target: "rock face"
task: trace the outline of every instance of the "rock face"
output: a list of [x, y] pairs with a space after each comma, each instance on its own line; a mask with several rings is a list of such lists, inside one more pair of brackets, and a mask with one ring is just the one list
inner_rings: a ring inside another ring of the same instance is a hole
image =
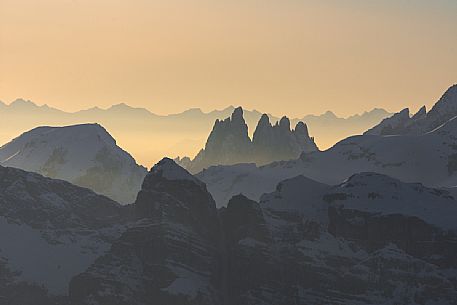
[[242, 196], [235, 196], [221, 212], [229, 253], [229, 304], [434, 304], [456, 304], [455, 271], [456, 260], [454, 256], [457, 225], [452, 223], [452, 218], [457, 210], [456, 201], [445, 192], [426, 188], [417, 184], [406, 184], [382, 175], [370, 173], [363, 173], [352, 177], [342, 184], [334, 187], [318, 183], [301, 176], [280, 183], [276, 191], [261, 197], [260, 205]]
[[[227, 268], [226, 280], [228, 287], [226, 304], [250, 304], [249, 301], [262, 295], [262, 290], [258, 289], [261, 284], [267, 284], [271, 271], [274, 270], [276, 261], [272, 259], [272, 249], [269, 248], [272, 242], [269, 230], [260, 206], [257, 202], [250, 200], [242, 195], [237, 195], [232, 198], [227, 207], [220, 211], [221, 222], [223, 226], [225, 234], [224, 239], [226, 243], [226, 270]], [[268, 287], [271, 289], [277, 289], [274, 287]], [[264, 296], [268, 299], [268, 294]], [[260, 302], [259, 298], [256, 302]]]
[[[368, 130], [363, 134], [372, 135], [383, 135], [402, 134], [407, 133], [410, 126], [411, 120], [409, 110], [410, 109], [406, 108], [399, 112], [395, 114], [391, 117], [385, 119], [379, 124]], [[423, 115], [419, 112], [413, 116], [421, 117]]]
[[381, 123], [366, 132], [366, 134], [373, 135], [393, 135], [416, 134], [423, 134], [432, 131], [453, 118], [457, 116], [457, 84], [450, 87], [427, 114], [425, 106], [420, 109], [417, 113], [410, 118], [409, 110], [405, 109], [389, 118], [384, 119]]
[[230, 164], [243, 162], [250, 153], [251, 147], [251, 141], [248, 135], [248, 127], [245, 122], [243, 116], [243, 110], [240, 108], [236, 108], [231, 117], [221, 121], [216, 120], [213, 129], [210, 134], [204, 149], [195, 157], [196, 163], [217, 164]]
[[252, 141], [249, 137], [248, 132], [248, 127], [243, 118], [243, 109], [240, 107], [235, 109], [231, 117], [222, 121], [216, 120], [213, 129], [208, 138], [205, 148], [199, 152], [195, 159], [189, 162], [189, 157], [175, 159], [175, 161], [193, 173], [199, 172], [203, 169], [213, 165], [228, 165], [240, 163], [255, 163], [259, 165], [266, 164], [274, 161], [287, 160], [297, 158], [301, 153], [314, 151], [318, 150], [313, 138], [309, 137], [307, 126], [302, 122], [298, 122], [294, 130], [290, 129], [290, 120], [286, 117], [282, 118], [272, 127], [267, 114], [262, 115], [255, 130]]
[[134, 305], [155, 303], [160, 304], [209, 304], [223, 304], [224, 290], [223, 275], [220, 260], [223, 256], [220, 237], [221, 233], [215, 203], [206, 189], [205, 185], [169, 159], [162, 159], [146, 177], [134, 206], [136, 221], [113, 245], [110, 251], [99, 259], [85, 272], [73, 279], [70, 289], [70, 298], [74, 304], [117, 304]]
[[110, 251], [98, 259], [87, 271], [72, 279], [69, 296], [73, 304], [175, 304], [222, 304], [233, 305], [266, 304], [276, 305], [303, 304], [457, 304], [456, 258], [457, 226], [453, 220], [457, 210], [457, 202], [445, 191], [427, 188], [419, 184], [407, 184], [383, 175], [368, 173], [354, 175], [340, 185], [330, 186], [300, 176], [281, 182], [274, 192], [263, 195], [259, 203], [241, 195], [234, 196], [217, 214], [214, 204], [204, 185], [167, 158], [153, 168], [146, 178], [134, 208], [136, 217], [134, 224], [114, 243]]
[[[8, 304], [135, 305], [157, 304], [184, 305], [210, 304], [214, 305], [365, 304], [409, 305], [426, 304], [457, 304], [457, 227], [455, 220], [457, 201], [446, 191], [402, 182], [384, 175], [369, 173], [355, 174], [339, 185], [332, 186], [299, 176], [280, 182], [274, 192], [265, 194], [256, 202], [242, 195], [233, 196], [226, 207], [217, 211], [214, 201], [203, 183], [169, 159], [163, 159], [147, 174], [136, 202], [128, 207], [122, 207], [107, 198], [64, 182], [9, 168], [0, 168], [0, 221], [1, 233], [0, 291]], [[43, 253], [36, 236], [48, 243]], [[17, 251], [18, 244], [30, 251]], [[68, 295], [64, 290], [70, 280]]]
[[104, 253], [123, 230], [126, 219], [122, 208], [118, 203], [84, 188], [77, 187], [65, 181], [46, 178], [40, 175], [12, 168], [0, 167], [0, 303], [15, 305], [56, 304], [66, 304], [65, 297], [68, 293], [68, 285], [72, 277], [82, 272], [94, 262], [96, 258]]
[[147, 171], [144, 167], [138, 165], [130, 155], [119, 147], [113, 137], [101, 126], [97, 124], [85, 124], [63, 127], [38, 127], [23, 134], [0, 148], [0, 165], [14, 167], [38, 173], [48, 177], [66, 180], [80, 186], [87, 187], [98, 193], [105, 195], [121, 203], [133, 203]]
[[[299, 175], [303, 175], [317, 181], [332, 185], [340, 183], [349, 176], [362, 172], [375, 172], [391, 176], [406, 182], [419, 182], [431, 187], [442, 187], [453, 188], [457, 183], [457, 118], [454, 117], [433, 130], [425, 133], [420, 132], [403, 134], [393, 136], [387, 135], [375, 135], [382, 132], [381, 125], [364, 135], [350, 137], [336, 144], [328, 150], [302, 154], [299, 159], [283, 162], [278, 162], [258, 167], [246, 164], [229, 166], [217, 166], [211, 167], [197, 175], [207, 186], [218, 206], [225, 206], [232, 196], [241, 193], [257, 201], [263, 193], [271, 192], [280, 181]], [[401, 128], [405, 130], [412, 126], [425, 126], [424, 116], [430, 118], [424, 108], [410, 119], [408, 109], [391, 118], [390, 122], [404, 122]], [[452, 93], [454, 89], [450, 89], [441, 100], [451, 109]], [[390, 120], [386, 120], [383, 129], [387, 126], [397, 126], [398, 131], [401, 125], [387, 124]], [[442, 108], [443, 104], [439, 107], [434, 105], [433, 109]], [[406, 122], [413, 122], [413, 125], [406, 125]]]
[[303, 152], [317, 151], [317, 147], [312, 138], [310, 138], [307, 127], [303, 122], [298, 122], [294, 130], [290, 130], [290, 122], [287, 117], [283, 117], [279, 122], [272, 126], [267, 115], [263, 115], [261, 118], [253, 135], [253, 154], [255, 163], [260, 165], [270, 163], [273, 161], [294, 159]]

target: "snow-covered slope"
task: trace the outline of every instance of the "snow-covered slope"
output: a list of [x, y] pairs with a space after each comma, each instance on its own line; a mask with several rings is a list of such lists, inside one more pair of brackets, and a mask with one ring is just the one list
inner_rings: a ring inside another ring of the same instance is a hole
[[122, 233], [124, 220], [120, 205], [104, 196], [99, 195], [85, 188], [75, 186], [65, 181], [46, 178], [38, 174], [23, 171], [19, 169], [0, 167], [0, 278], [0, 290], [2, 297], [8, 296], [10, 304], [52, 304], [51, 300], [59, 296], [68, 296], [68, 286], [71, 278], [83, 271], [108, 249], [111, 243]]
[[[331, 194], [327, 194], [327, 199], [331, 202], [337, 202], [342, 208], [375, 214], [381, 217], [386, 215], [397, 214], [409, 217], [415, 217], [423, 220], [429, 224], [446, 230], [457, 231], [457, 224], [454, 217], [457, 213], [457, 203], [451, 193], [445, 190], [428, 188], [418, 183], [405, 183], [393, 178], [379, 174], [366, 172], [354, 175], [349, 178], [339, 185], [333, 188]], [[332, 194], [338, 194], [332, 198]]]
[[115, 300], [118, 304], [143, 305], [154, 303], [181, 305], [185, 304], [240, 305], [257, 304], [272, 305], [311, 304], [353, 305], [380, 304], [392, 305], [443, 304], [455, 305], [457, 294], [455, 289], [457, 261], [454, 254], [456, 250], [457, 228], [452, 219], [457, 213], [457, 203], [448, 192], [427, 188], [418, 184], [408, 184], [386, 176], [373, 173], [363, 173], [352, 176], [339, 185], [331, 186], [300, 176], [282, 181], [274, 192], [263, 195], [259, 203], [241, 195], [234, 196], [226, 207], [215, 213], [214, 203], [201, 183], [196, 183], [187, 172], [180, 170], [172, 160], [164, 159], [147, 176], [135, 206], [138, 221], [119, 238], [108, 253], [97, 261], [86, 271], [73, 279], [70, 291], [71, 300], [78, 304], [105, 305]]
[[334, 304], [360, 305], [373, 304], [456, 304], [456, 260], [454, 256], [457, 227], [450, 220], [457, 212], [457, 203], [448, 193], [414, 184], [407, 184], [383, 175], [371, 173], [362, 173], [351, 177], [342, 184], [335, 186], [324, 185], [301, 176], [282, 181], [274, 192], [263, 195], [259, 204], [240, 195], [232, 198], [227, 207], [221, 210], [230, 264], [229, 304]]
[[428, 113], [424, 105], [417, 113], [410, 117], [409, 113], [409, 109], [405, 109], [400, 112], [395, 114], [391, 117], [385, 119], [379, 124], [365, 132], [365, 134], [378, 135], [420, 134], [422, 134], [433, 130], [444, 124], [449, 120], [457, 116], [457, 83], [447, 89], [445, 93], [441, 97]]
[[432, 187], [451, 187], [457, 185], [457, 119], [453, 119], [431, 132], [421, 135], [380, 136], [372, 135], [354, 136], [341, 141], [327, 151], [304, 154], [297, 160], [284, 162], [277, 162], [261, 167], [250, 164], [243, 164], [232, 166], [220, 166], [212, 167], [198, 174], [198, 178], [207, 184], [208, 188], [219, 206], [226, 205], [229, 199], [234, 195], [241, 193], [256, 201], [263, 193], [272, 191], [278, 182], [300, 174], [318, 181], [329, 184], [336, 184], [341, 182], [349, 176], [362, 172], [376, 172], [388, 175], [407, 182], [420, 182]]
[[80, 186], [88, 187], [97, 192], [105, 195], [121, 203], [132, 203], [135, 199], [143, 179], [147, 172], [145, 168], [139, 166], [131, 156], [117, 145], [113, 137], [101, 126], [97, 124], [84, 124], [64, 127], [38, 127], [23, 134], [0, 148], [0, 165], [14, 167], [43, 174], [48, 177], [66, 180]]
[[169, 159], [163, 159], [147, 174], [135, 204], [123, 207], [107, 198], [60, 180], [54, 180], [17, 169], [0, 167], [0, 230], [0, 263], [0, 300], [12, 305], [61, 305], [66, 304], [89, 305], [141, 305], [156, 304], [179, 305], [280, 305], [303, 304], [358, 305], [434, 304], [457, 305], [457, 226], [454, 220], [457, 210], [457, 202], [450, 192], [407, 183], [377, 173], [362, 173], [351, 176], [339, 185], [330, 186], [299, 175], [281, 182], [274, 191], [261, 196], [260, 203], [241, 195], [233, 196], [226, 208], [217, 209], [204, 184]]

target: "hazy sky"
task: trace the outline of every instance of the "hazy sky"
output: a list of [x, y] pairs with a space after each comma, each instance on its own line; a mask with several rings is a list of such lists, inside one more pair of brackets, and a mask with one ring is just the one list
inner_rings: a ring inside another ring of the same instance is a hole
[[0, 99], [6, 102], [22, 97], [70, 111], [96, 106], [104, 107], [121, 102], [144, 107], [156, 113], [178, 112], [194, 106], [209, 110], [232, 104], [295, 117], [310, 113], [320, 113], [329, 109], [343, 116], [377, 107], [384, 107], [392, 111], [409, 105], [414, 110], [424, 104], [430, 106], [450, 85], [457, 82], [457, 0], [451, 0], [261, 0], [72, 0], [0, 0]]

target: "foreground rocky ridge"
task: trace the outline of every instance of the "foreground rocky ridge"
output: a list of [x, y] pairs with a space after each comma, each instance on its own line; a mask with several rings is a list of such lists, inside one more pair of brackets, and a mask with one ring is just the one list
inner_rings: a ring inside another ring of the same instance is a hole
[[149, 304], [153, 301], [159, 304], [222, 304], [223, 296], [222, 281], [223, 277], [219, 259], [223, 256], [220, 239], [221, 233], [215, 204], [204, 185], [169, 159], [164, 159], [156, 165], [145, 179], [142, 188], [134, 205], [136, 222], [114, 243], [110, 251], [99, 259], [84, 273], [74, 278], [70, 286], [70, 298], [74, 304]]
[[261, 116], [251, 140], [248, 134], [248, 127], [243, 116], [243, 109], [240, 107], [235, 109], [230, 118], [221, 121], [217, 119], [206, 143], [205, 148], [201, 150], [192, 161], [187, 157], [174, 159], [175, 161], [193, 173], [197, 173], [203, 169], [213, 165], [228, 165], [240, 163], [254, 163], [261, 165], [280, 160], [288, 160], [297, 158], [301, 153], [314, 151], [318, 150], [313, 138], [309, 136], [307, 125], [302, 122], [298, 122], [295, 128], [291, 130], [290, 121], [287, 117], [282, 117], [274, 126], [270, 122], [269, 116], [265, 114]]
[[[9, 236], [1, 235], [0, 293], [12, 305], [45, 304], [100, 305], [193, 304], [232, 305], [269, 304], [273, 305], [306, 304], [452, 304], [457, 304], [457, 225], [454, 220], [457, 213], [457, 201], [446, 191], [402, 182], [384, 175], [372, 173], [360, 173], [335, 186], [320, 183], [300, 175], [279, 183], [274, 192], [265, 194], [257, 202], [240, 194], [232, 197], [227, 206], [218, 210], [214, 201], [203, 183], [169, 159], [164, 159], [149, 171], [134, 205], [123, 207], [104, 197], [65, 182], [10, 168], [0, 168], [0, 207], [2, 232], [12, 232]], [[11, 251], [18, 247], [8, 236], [23, 239], [25, 230], [32, 231], [48, 244], [46, 251], [36, 257], [39, 249], [32, 244], [22, 245], [24, 253]], [[51, 281], [47, 278], [50, 273], [57, 275], [71, 267], [71, 272], [67, 272]], [[21, 257], [25, 258], [21, 266], [14, 262]], [[33, 267], [42, 279], [33, 276]], [[61, 246], [72, 251], [63, 253]]]
[[148, 304], [153, 301], [166, 304], [366, 304], [457, 304], [457, 262], [453, 254], [457, 249], [457, 225], [452, 221], [457, 211], [457, 203], [451, 195], [445, 191], [427, 188], [419, 184], [407, 184], [383, 175], [368, 173], [354, 175], [342, 184], [333, 187], [299, 176], [280, 183], [275, 192], [263, 195], [259, 203], [240, 195], [234, 196], [225, 208], [216, 211], [214, 202], [203, 184], [166, 158], [146, 178], [135, 206], [137, 222], [118, 239], [107, 254], [101, 257], [86, 271], [72, 280], [69, 293], [74, 304]]

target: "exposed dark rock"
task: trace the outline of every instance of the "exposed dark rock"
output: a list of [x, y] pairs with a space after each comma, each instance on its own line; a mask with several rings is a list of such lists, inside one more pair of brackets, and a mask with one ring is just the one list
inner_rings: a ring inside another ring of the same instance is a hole
[[415, 114], [410, 119], [409, 110], [405, 109], [389, 118], [384, 119], [381, 123], [364, 133], [366, 134], [377, 135], [425, 134], [444, 124], [451, 119], [457, 116], [457, 84], [447, 89], [440, 99], [435, 104], [427, 114], [425, 106], [424, 106]]
[[220, 215], [223, 228], [225, 234], [224, 238], [226, 243], [227, 259], [226, 263], [228, 290], [228, 304], [249, 304], [252, 294], [261, 294], [260, 290], [262, 283], [267, 282], [274, 267], [270, 258], [272, 257], [269, 248], [272, 242], [270, 232], [264, 219], [262, 210], [257, 202], [250, 200], [242, 195], [239, 195], [232, 198], [227, 207], [221, 210]]
[[72, 279], [70, 290], [70, 297], [73, 303], [80, 304], [150, 304], [152, 300], [158, 304], [176, 304], [211, 305], [223, 304], [223, 279], [220, 261], [222, 255], [220, 226], [214, 201], [204, 185], [169, 159], [164, 159], [155, 166], [146, 177], [141, 190], [134, 205], [137, 220], [113, 245], [110, 251], [99, 259], [86, 272]]
[[193, 173], [197, 173], [203, 169], [213, 165], [228, 165], [240, 163], [255, 163], [259, 165], [270, 163], [274, 161], [287, 160], [297, 158], [304, 152], [309, 152], [318, 150], [313, 138], [309, 136], [307, 126], [302, 122], [298, 122], [294, 131], [290, 127], [290, 121], [287, 117], [283, 117], [272, 127], [268, 115], [264, 114], [261, 117], [254, 132], [252, 142], [248, 135], [248, 128], [244, 120], [242, 107], [238, 107], [234, 111], [231, 117], [222, 121], [216, 120], [213, 129], [208, 138], [205, 148], [199, 152], [195, 158], [190, 162], [188, 157], [174, 159], [181, 165]]
[[[259, 203], [240, 194], [232, 198], [226, 207], [217, 211], [214, 201], [203, 183], [169, 159], [163, 159], [147, 174], [134, 206], [121, 207], [108, 199], [61, 181], [57, 181], [17, 170], [0, 168], [0, 198], [7, 198], [1, 216], [34, 227], [58, 232], [61, 223], [50, 218], [58, 218], [52, 209], [59, 201], [53, 200], [54, 205], [40, 205], [41, 198], [55, 188], [54, 193], [77, 194], [96, 207], [92, 208], [70, 198], [62, 197], [73, 204], [62, 206], [62, 212], [72, 211], [70, 225], [64, 228], [76, 237], [99, 230], [100, 240], [110, 240], [110, 249], [103, 253], [84, 271], [71, 279], [68, 296], [52, 293], [45, 286], [19, 281], [20, 275], [10, 268], [9, 262], [0, 259], [0, 304], [27, 305], [37, 304], [66, 305], [143, 305], [156, 304], [179, 305], [209, 305], [372, 304], [405, 305], [430, 304], [457, 304], [457, 257], [457, 226], [454, 221], [457, 203], [447, 191], [406, 183], [380, 174], [364, 173], [353, 175], [341, 184], [332, 187], [301, 176], [285, 180], [278, 185], [276, 191], [263, 195]], [[33, 211], [34, 204], [44, 207], [50, 212], [39, 217], [41, 226], [24, 216], [27, 210]], [[120, 223], [124, 228], [121, 233], [103, 237], [102, 232]], [[21, 217], [13, 213], [15, 206], [8, 203], [17, 200], [12, 194], [21, 194], [24, 200], [17, 207]], [[89, 209], [87, 214], [79, 211], [78, 206]], [[100, 199], [91, 201], [91, 196]]]

